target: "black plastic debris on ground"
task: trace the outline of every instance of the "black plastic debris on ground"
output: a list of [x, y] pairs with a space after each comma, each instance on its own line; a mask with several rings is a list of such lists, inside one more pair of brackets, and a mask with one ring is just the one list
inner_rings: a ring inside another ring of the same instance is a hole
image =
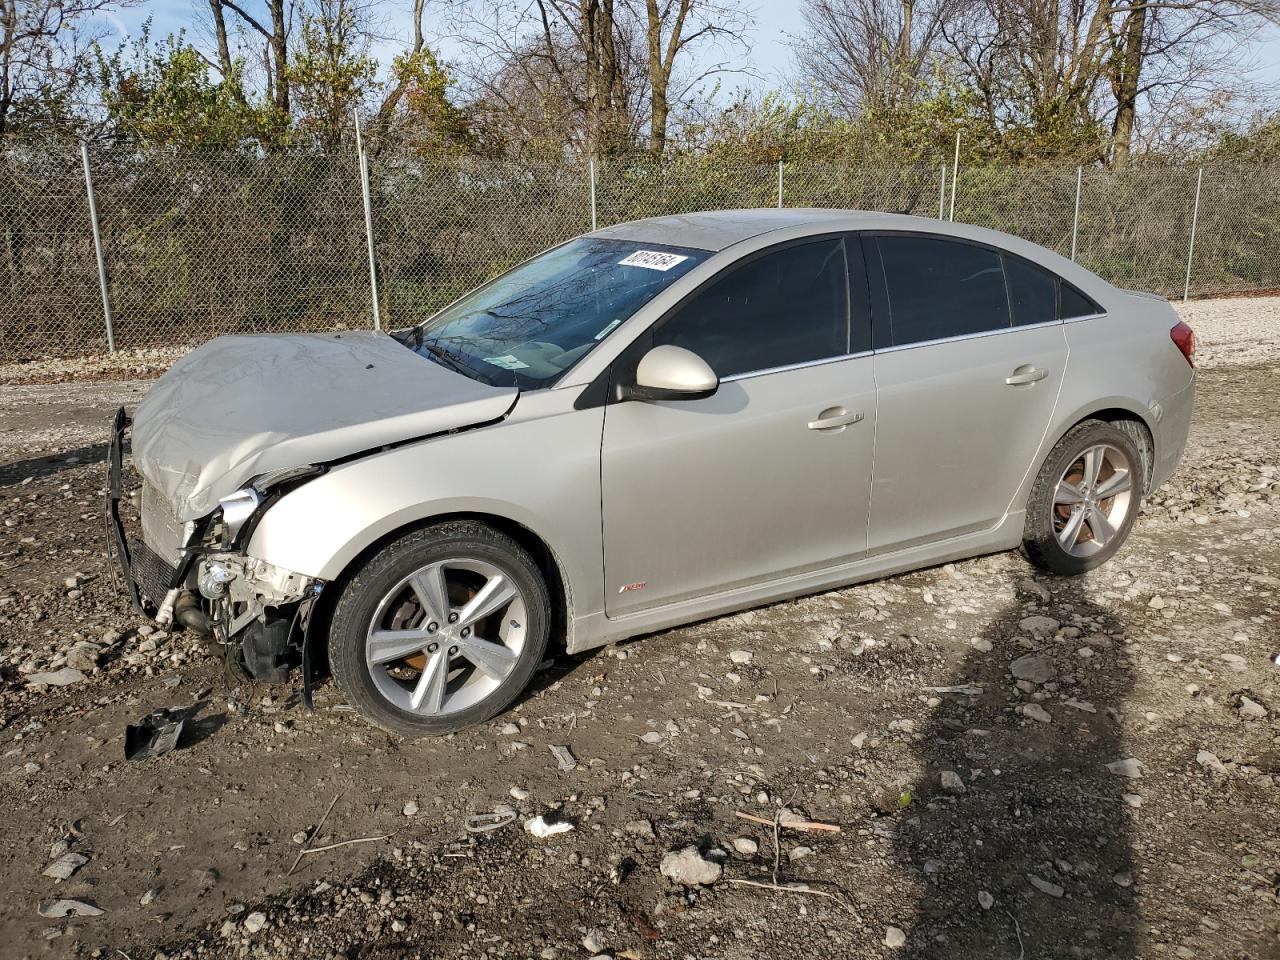
[[177, 747], [187, 716], [187, 711], [181, 710], [160, 709], [142, 718], [138, 724], [126, 725], [125, 742], [125, 760], [141, 760], [160, 756], [171, 751]]

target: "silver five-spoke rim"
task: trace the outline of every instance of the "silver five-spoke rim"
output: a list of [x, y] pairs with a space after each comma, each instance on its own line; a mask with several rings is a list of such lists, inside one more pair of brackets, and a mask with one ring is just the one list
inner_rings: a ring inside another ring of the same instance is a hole
[[470, 558], [456, 558], [433, 563], [418, 569], [398, 583], [382, 598], [370, 622], [365, 647], [366, 662], [376, 688], [388, 701], [404, 711], [427, 716], [438, 716], [457, 712], [478, 703], [503, 684], [515, 668], [526, 638], [527, 605], [523, 594], [508, 574], [490, 562]]
[[1132, 464], [1123, 450], [1108, 444], [1097, 444], [1084, 449], [1065, 470], [1055, 489], [1052, 516], [1055, 535], [1061, 547], [1072, 556], [1087, 558], [1106, 548], [1123, 527], [1132, 505]]

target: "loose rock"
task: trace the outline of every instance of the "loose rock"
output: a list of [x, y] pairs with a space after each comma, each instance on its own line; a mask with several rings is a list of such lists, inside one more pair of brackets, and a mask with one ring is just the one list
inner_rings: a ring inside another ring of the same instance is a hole
[[246, 932], [252, 935], [261, 931], [266, 925], [267, 919], [264, 913], [256, 911], [249, 914], [243, 922], [243, 926]]
[[1065, 892], [1063, 887], [1034, 875], [1028, 873], [1027, 878], [1035, 888], [1048, 895], [1057, 898], [1063, 897]]
[[690, 845], [679, 851], [670, 852], [663, 857], [660, 866], [661, 873], [673, 882], [689, 887], [714, 884], [721, 878], [722, 870], [721, 865], [704, 857], [697, 847]]
[[1038, 684], [1043, 684], [1053, 679], [1056, 674], [1053, 664], [1044, 656], [1037, 654], [1028, 654], [1010, 663], [1010, 671], [1015, 678]]
[[84, 901], [69, 899], [60, 899], [56, 900], [44, 900], [39, 902], [37, 907], [39, 915], [47, 919], [60, 919], [68, 917], [91, 917], [103, 915], [104, 911], [91, 903]]
[[966, 792], [966, 786], [962, 778], [957, 772], [950, 770], [943, 770], [940, 775], [940, 782], [942, 787], [946, 792], [954, 794], [961, 794]]
[[1256, 720], [1265, 719], [1268, 714], [1267, 709], [1259, 703], [1246, 696], [1241, 695], [1238, 711], [1241, 717], [1246, 720]]
[[67, 880], [82, 866], [88, 862], [89, 858], [78, 853], [68, 852], [63, 854], [45, 868], [42, 875], [58, 880]]
[[1107, 770], [1113, 774], [1132, 779], [1136, 779], [1142, 776], [1143, 763], [1135, 758], [1126, 758], [1106, 764]]

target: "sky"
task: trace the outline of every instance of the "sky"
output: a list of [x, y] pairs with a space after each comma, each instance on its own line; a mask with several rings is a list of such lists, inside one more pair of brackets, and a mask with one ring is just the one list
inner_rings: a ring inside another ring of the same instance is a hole
[[[785, 84], [791, 65], [791, 54], [787, 40], [801, 31], [803, 23], [800, 11], [800, 0], [747, 0], [747, 5], [756, 10], [749, 40], [752, 46], [751, 65], [754, 75], [726, 81], [727, 86], [748, 86], [760, 91]], [[205, 7], [203, 0], [145, 0], [136, 6], [113, 15], [110, 19], [121, 39], [137, 32], [148, 16], [153, 19], [152, 36], [160, 37], [190, 26], [194, 19], [194, 4]], [[1280, 85], [1280, 27], [1273, 26], [1263, 31], [1260, 44], [1255, 51], [1259, 67], [1257, 79], [1264, 83]], [[446, 39], [432, 44], [440, 49], [446, 60], [457, 55], [457, 48]], [[429, 1], [426, 25], [428, 36], [445, 32], [442, 25], [431, 21], [432, 5]], [[396, 45], [388, 45], [386, 60], [400, 48]], [[388, 6], [393, 8], [398, 0], [389, 0]], [[411, 4], [406, 0], [402, 5], [407, 11]]]

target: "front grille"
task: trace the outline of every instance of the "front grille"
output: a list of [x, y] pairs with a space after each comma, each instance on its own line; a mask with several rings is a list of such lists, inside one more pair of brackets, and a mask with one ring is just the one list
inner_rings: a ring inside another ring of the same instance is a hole
[[141, 593], [157, 607], [162, 603], [173, 583], [177, 569], [143, 543], [135, 541], [131, 545], [131, 574]]
[[185, 545], [184, 526], [175, 515], [168, 501], [149, 483], [145, 483], [142, 491], [141, 516], [142, 533], [144, 542], [157, 556], [168, 564], [175, 565], [180, 558]]

